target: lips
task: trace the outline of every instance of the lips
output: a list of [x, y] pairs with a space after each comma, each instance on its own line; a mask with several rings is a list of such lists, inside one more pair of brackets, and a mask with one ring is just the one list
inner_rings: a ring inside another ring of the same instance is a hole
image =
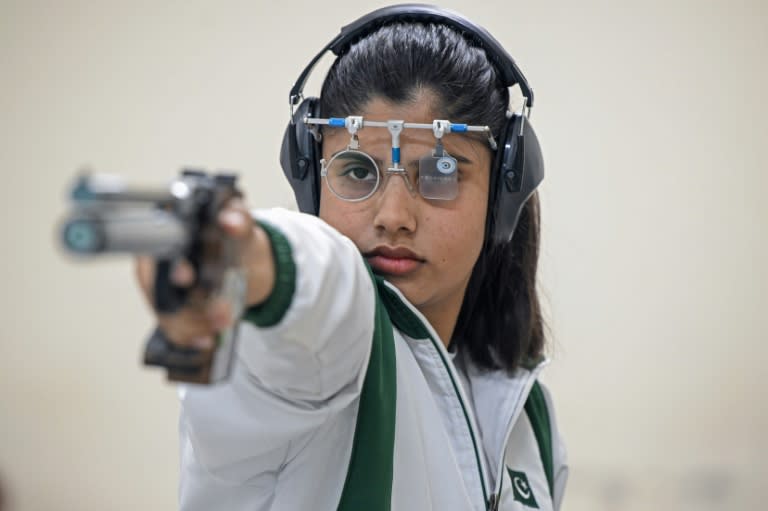
[[373, 269], [379, 273], [392, 276], [401, 276], [409, 274], [419, 268], [426, 261], [410, 249], [403, 247], [399, 247], [379, 246], [369, 252], [363, 254], [366, 258]]

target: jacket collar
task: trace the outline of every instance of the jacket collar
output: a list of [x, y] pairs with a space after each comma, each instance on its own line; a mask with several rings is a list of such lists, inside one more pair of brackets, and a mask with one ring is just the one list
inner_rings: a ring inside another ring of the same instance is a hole
[[[505, 370], [488, 370], [477, 367], [469, 358], [460, 353], [453, 362], [457, 369], [465, 374], [470, 388], [465, 389], [465, 393], [470, 395], [474, 405], [474, 418], [480, 432], [483, 447], [494, 479], [498, 478], [503, 462], [503, 456], [509, 436], [523, 409], [529, 393], [541, 370], [550, 362], [545, 357], [519, 368], [511, 375]], [[422, 315], [418, 314], [396, 287], [381, 278], [378, 282], [380, 295], [390, 315], [393, 324], [405, 334], [414, 339], [430, 338], [430, 329], [424, 324], [428, 322]]]
[[[479, 429], [485, 456], [489, 463], [492, 481], [488, 482], [493, 486], [498, 486], [508, 440], [514, 426], [522, 412], [532, 387], [542, 369], [549, 364], [549, 360], [544, 357], [520, 367], [511, 375], [504, 369], [494, 370], [482, 369], [473, 364], [469, 357], [459, 353], [453, 362], [456, 369], [466, 375], [469, 388], [464, 390], [471, 398], [474, 405], [474, 421]], [[398, 289], [387, 281], [378, 279], [379, 294], [390, 315], [393, 324], [406, 335], [414, 339], [426, 339], [433, 335], [424, 317], [416, 312]]]

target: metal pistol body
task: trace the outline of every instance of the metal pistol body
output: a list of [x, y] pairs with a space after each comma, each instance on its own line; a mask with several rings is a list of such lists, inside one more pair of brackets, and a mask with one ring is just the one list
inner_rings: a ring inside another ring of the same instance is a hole
[[[154, 306], [158, 313], [172, 313], [185, 306], [201, 306], [213, 297], [223, 297], [231, 304], [234, 317], [238, 317], [244, 307], [246, 280], [238, 258], [239, 251], [238, 242], [226, 236], [217, 221], [218, 212], [231, 200], [243, 196], [236, 186], [236, 177], [231, 174], [210, 175], [196, 170], [186, 170], [166, 189], [137, 190], [128, 188], [117, 178], [100, 175], [81, 175], [71, 192], [76, 209], [65, 222], [62, 231], [64, 246], [71, 252], [83, 255], [110, 253], [127, 253], [149, 255], [156, 259], [156, 270], [153, 290]], [[159, 328], [155, 329], [147, 344], [144, 355], [144, 364], [167, 368], [169, 380], [207, 384], [226, 380], [230, 375], [235, 352], [236, 324], [218, 334], [215, 349], [206, 351], [176, 346], [170, 342]], [[170, 279], [174, 263], [184, 258], [194, 267], [196, 280], [190, 288], [177, 287]]]

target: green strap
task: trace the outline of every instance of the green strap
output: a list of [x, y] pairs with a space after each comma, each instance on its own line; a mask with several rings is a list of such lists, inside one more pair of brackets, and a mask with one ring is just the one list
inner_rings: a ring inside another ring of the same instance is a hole
[[344, 486], [337, 511], [389, 511], [391, 506], [396, 402], [396, 384], [394, 340], [391, 320], [377, 293], [373, 339], [370, 358], [362, 389], [350, 461]]
[[267, 299], [261, 304], [253, 306], [246, 310], [243, 317], [258, 327], [272, 327], [280, 322], [291, 305], [296, 285], [296, 269], [291, 246], [286, 237], [276, 228], [265, 222], [260, 222], [260, 225], [264, 230], [269, 238], [272, 252], [275, 263], [275, 282], [273, 291]]
[[550, 419], [545, 397], [539, 381], [535, 381], [524, 407], [532, 427], [538, 446], [541, 459], [549, 486], [550, 496], [553, 496], [553, 461], [552, 438]]

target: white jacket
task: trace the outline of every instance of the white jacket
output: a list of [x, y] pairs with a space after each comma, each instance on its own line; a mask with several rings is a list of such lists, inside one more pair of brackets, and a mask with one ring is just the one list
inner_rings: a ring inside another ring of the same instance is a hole
[[183, 511], [340, 510], [420, 510], [461, 511], [559, 509], [567, 476], [564, 448], [558, 433], [550, 400], [536, 379], [544, 363], [509, 376], [503, 371], [481, 371], [460, 355], [454, 360], [425, 318], [389, 283], [373, 278], [354, 243], [317, 218], [284, 210], [257, 211], [253, 214], [270, 235], [277, 266], [277, 283], [268, 301], [248, 313], [240, 326], [237, 364], [230, 382], [210, 387], [192, 386], [181, 387], [181, 463], [180, 506]]

